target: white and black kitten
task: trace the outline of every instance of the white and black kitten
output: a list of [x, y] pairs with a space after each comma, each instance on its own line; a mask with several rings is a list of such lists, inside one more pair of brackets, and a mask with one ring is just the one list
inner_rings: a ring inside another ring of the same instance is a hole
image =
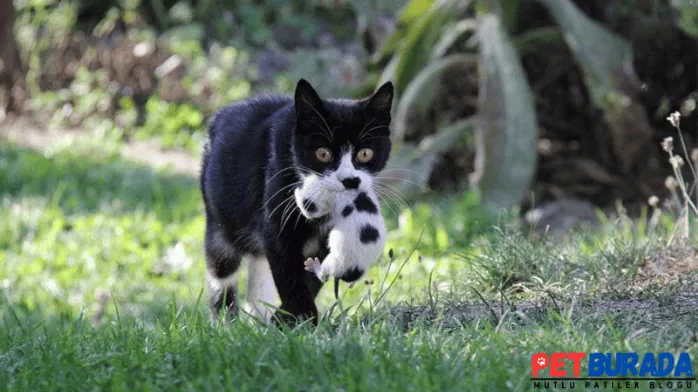
[[296, 202], [305, 218], [314, 219], [329, 213], [331, 229], [328, 236], [327, 246], [329, 253], [322, 261], [317, 257], [309, 257], [304, 263], [306, 270], [313, 272], [324, 283], [331, 277], [342, 277], [352, 284], [377, 262], [383, 252], [387, 233], [376, 194], [371, 187], [366, 187], [362, 190], [334, 190], [311, 178], [304, 180], [303, 186], [295, 189]]
[[[329, 215], [311, 220], [301, 214], [294, 197], [294, 191], [306, 181], [314, 181], [319, 187], [338, 192], [358, 193], [371, 188], [376, 174], [385, 167], [391, 148], [389, 124], [393, 93], [392, 82], [385, 83], [370, 97], [358, 100], [338, 99], [321, 99], [307, 81], [299, 80], [293, 97], [271, 96], [237, 102], [219, 110], [208, 124], [208, 139], [204, 152], [201, 179], [201, 187], [206, 213], [205, 251], [209, 275], [210, 303], [214, 310], [236, 314], [236, 275], [244, 256], [248, 262], [248, 297], [257, 310], [264, 316], [265, 303], [273, 303], [277, 294], [282, 303], [276, 319], [291, 324], [302, 317], [317, 322], [317, 310], [314, 300], [322, 285], [316, 275], [305, 270], [304, 261], [309, 257], [325, 258], [328, 254], [327, 239], [332, 223]], [[364, 271], [335, 271], [338, 277], [348, 282], [357, 280]]]

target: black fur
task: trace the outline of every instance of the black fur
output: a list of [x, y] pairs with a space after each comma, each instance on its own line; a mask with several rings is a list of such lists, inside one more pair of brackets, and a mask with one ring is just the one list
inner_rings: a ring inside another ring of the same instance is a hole
[[[294, 165], [320, 173], [336, 170], [339, 160], [324, 164], [316, 158], [315, 150], [320, 147], [329, 148], [334, 156], [339, 156], [350, 145], [356, 150], [367, 147], [374, 149], [374, 158], [367, 163], [360, 163], [354, 158], [354, 167], [374, 174], [383, 169], [388, 159], [391, 145], [389, 135], [390, 113], [393, 91], [392, 83], [384, 84], [372, 97], [360, 100], [322, 100], [307, 81], [299, 80], [294, 97], [271, 96], [234, 103], [218, 111], [208, 124], [208, 141], [204, 151], [200, 182], [206, 213], [206, 242], [207, 266], [213, 275], [223, 278], [236, 271], [243, 255], [267, 256], [281, 302], [281, 309], [295, 317], [279, 316], [283, 322], [293, 323], [295, 318], [310, 318], [317, 322], [317, 310], [314, 299], [322, 285], [315, 275], [304, 270], [302, 248], [308, 238], [317, 236], [325, 219], [306, 220], [295, 207], [282, 219], [288, 198], [293, 199], [294, 184], [301, 179]], [[225, 306], [218, 293], [211, 293], [211, 306], [218, 312], [223, 306], [237, 308], [226, 301]], [[359, 134], [369, 124], [374, 129], [370, 137], [359, 142]], [[329, 251], [323, 248], [317, 256], [322, 260]], [[326, 129], [333, 130], [329, 138]]]
[[311, 201], [306, 199], [303, 203], [304, 203], [304, 207], [307, 211], [311, 213], [315, 213], [317, 210], [317, 206]]
[[362, 192], [355, 198], [354, 202], [356, 209], [360, 212], [367, 212], [371, 214], [377, 214], [378, 212], [377, 206], [374, 203], [367, 195], [366, 193]]
[[358, 189], [360, 185], [361, 181], [360, 178], [356, 177], [351, 177], [353, 178], [347, 178], [343, 180], [342, 179], [342, 183], [346, 189]]
[[365, 244], [369, 243], [373, 243], [377, 241], [380, 236], [378, 230], [370, 224], [367, 224], [360, 229], [360, 241]]
[[349, 283], [353, 282], [357, 280], [363, 275], [364, 271], [363, 271], [357, 267], [353, 267], [347, 271], [344, 275], [340, 277], [340, 279], [345, 281], [345, 282]]
[[347, 205], [342, 211], [342, 216], [346, 218], [347, 217], [352, 214], [354, 210], [354, 206], [352, 205]]

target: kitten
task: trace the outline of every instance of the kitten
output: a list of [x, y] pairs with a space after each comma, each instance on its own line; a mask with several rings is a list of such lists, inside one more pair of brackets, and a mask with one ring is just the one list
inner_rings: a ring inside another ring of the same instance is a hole
[[385, 245], [386, 231], [383, 219], [381, 215], [378, 200], [373, 190], [338, 192], [329, 191], [318, 185], [318, 181], [306, 181], [303, 186], [295, 190], [296, 203], [300, 206], [301, 212], [307, 219], [313, 219], [329, 214], [332, 227], [330, 231], [327, 245], [329, 253], [322, 262], [318, 257], [309, 257], [304, 264], [306, 270], [314, 273], [322, 282], [326, 282], [330, 276], [335, 277], [339, 274], [350, 275], [351, 285], [362, 276], [367, 269], [378, 261]]
[[[321, 99], [311, 85], [305, 80], [299, 80], [293, 97], [275, 95], [237, 102], [219, 110], [208, 122], [208, 139], [204, 150], [200, 183], [206, 215], [205, 250], [209, 280], [209, 303], [216, 312], [224, 311], [233, 316], [237, 311], [236, 295], [237, 275], [243, 256], [248, 262], [248, 296], [256, 312], [265, 317], [270, 316], [264, 303], [274, 303], [277, 292], [281, 303], [276, 320], [290, 324], [301, 318], [308, 318], [317, 323], [317, 310], [314, 300], [323, 283], [313, 274], [305, 270], [303, 261], [310, 256], [325, 258], [329, 252], [326, 245], [332, 223], [327, 215], [311, 219], [302, 215], [293, 193], [307, 181], [316, 182], [319, 189], [341, 193], [371, 190], [376, 174], [385, 167], [391, 150], [390, 129], [393, 87], [390, 82], [384, 84], [369, 97], [357, 100], [341, 99]], [[336, 270], [335, 275], [348, 282], [358, 278], [352, 270]]]

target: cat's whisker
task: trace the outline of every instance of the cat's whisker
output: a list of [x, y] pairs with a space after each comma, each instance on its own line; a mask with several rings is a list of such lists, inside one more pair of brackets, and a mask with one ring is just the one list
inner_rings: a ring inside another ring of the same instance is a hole
[[299, 170], [301, 171], [305, 171], [305, 173], [307, 173], [315, 175], [321, 177], [322, 175], [322, 174], [316, 171], [309, 168], [298, 166], [293, 166], [295, 167]]
[[[270, 219], [278, 209], [283, 206], [289, 201], [294, 200], [294, 195], [291, 195], [285, 199], [281, 202], [270, 212], [269, 217]], [[282, 216], [283, 218], [283, 213]]]
[[284, 208], [282, 212], [281, 211], [281, 216], [279, 221], [282, 223], [282, 226], [280, 227], [283, 227], [283, 221], [284, 221], [286, 217], [289, 213], [289, 208], [290, 210], [293, 206], [288, 199], [284, 204]]
[[398, 207], [403, 207], [411, 208], [411, 205], [401, 193], [399, 190], [393, 189], [386, 187], [376, 186], [376, 189], [383, 194], [387, 196], [388, 195], [394, 200], [395, 200]]
[[[332, 141], [332, 137], [322, 128], [320, 128], [320, 132], [316, 132], [312, 135], [316, 134], [321, 136], [325, 138], [331, 145]], [[311, 123], [319, 126], [322, 127], [322, 125], [314, 121], [314, 122]]]
[[426, 182], [428, 179], [428, 177], [421, 174], [413, 170], [402, 168], [392, 168], [388, 169], [384, 169], [379, 175], [389, 174], [391, 173], [400, 172], [412, 174], [420, 180]]
[[368, 129], [370, 130], [365, 131], [365, 134], [359, 136], [359, 142], [362, 142], [364, 138], [370, 136], [372, 131], [377, 130], [383, 128], [390, 128], [386, 125], [381, 125]]
[[362, 137], [364, 133], [364, 132], [376, 119], [377, 118], [372, 118], [371, 120], [367, 122], [359, 134], [358, 138], [359, 138], [360, 141]]
[[275, 193], [264, 203], [260, 209], [261, 210], [277, 196], [275, 195], [277, 195], [290, 187], [296, 186], [301, 184], [302, 180], [298, 181], [290, 184], [283, 187]]
[[[418, 187], [422, 190], [427, 191], [432, 191], [429, 187], [414, 181], [402, 178], [396, 177], [382, 176], [380, 175], [376, 177], [379, 180], [393, 180], [412, 184]], [[384, 182], [383, 182], [384, 185], [390, 185]]]
[[392, 204], [396, 204], [396, 202], [389, 197], [383, 194], [381, 194], [380, 190], [376, 189], [376, 193], [378, 197], [382, 199], [385, 203], [384, 205], [391, 210], [391, 211], [394, 215], [398, 215], [398, 212], [394, 209]]
[[[384, 200], [391, 202], [396, 208], [401, 209], [403, 206], [403, 202], [394, 195], [383, 189], [376, 188], [376, 193], [381, 196]], [[395, 212], [394, 209], [393, 212]]]
[[290, 218], [293, 214], [295, 208], [297, 207], [295, 203], [288, 203], [282, 215], [281, 222], [281, 226], [279, 236], [283, 231], [283, 229]]
[[285, 219], [284, 219], [282, 214], [282, 222], [280, 230], [280, 233], [283, 232], [284, 228], [292, 216], [295, 210], [298, 210], [297, 215], [300, 216], [301, 214], [299, 209], [297, 205], [293, 199], [292, 202], [288, 205], [287, 209], [288, 211], [286, 215]]
[[311, 174], [320, 177], [322, 176], [322, 174], [316, 171], [306, 167], [295, 165], [290, 166], [293, 168], [294, 168], [300, 172], [305, 175], [307, 175]]
[[361, 140], [363, 136], [364, 137], [370, 135], [371, 132], [377, 129], [385, 128], [389, 128], [388, 127], [387, 125], [380, 125], [367, 129], [365, 129], [359, 134], [358, 139]]
[[391, 190], [382, 188], [382, 187], [374, 185], [374, 189], [378, 195], [379, 195], [385, 199], [387, 199], [394, 203], [397, 208], [401, 208], [401, 200], [394, 194], [393, 194]]
[[320, 174], [317, 172], [311, 169], [296, 165], [291, 165], [280, 170], [268, 179], [265, 181], [265, 185], [269, 183], [275, 178], [281, 174], [282, 174], [290, 170], [294, 170], [294, 169], [303, 174], [314, 174], [319, 176]]
[[378, 186], [382, 187], [385, 191], [386, 191], [391, 193], [401, 201], [407, 206], [411, 208], [411, 206], [404, 194], [398, 189], [392, 186], [386, 184], [382, 184]]
[[331, 130], [329, 126], [329, 125], [325, 119], [319, 112], [311, 103], [304, 99], [304, 103], [314, 111], [317, 115], [323, 122], [328, 133], [332, 136]]
[[382, 187], [391, 191], [399, 197], [406, 202], [407, 198], [402, 191], [401, 191], [397, 188], [391, 185], [392, 184], [382, 183], [382, 185], [379, 181], [378, 185]]
[[359, 140], [360, 143], [364, 143], [369, 141], [372, 140], [377, 139], [381, 139], [384, 137], [369, 135], [366, 136]]
[[387, 173], [400, 171], [401, 172], [407, 172], [418, 175], [419, 177], [419, 173], [413, 170], [404, 168], [390, 168], [382, 171], [381, 173]]
[[264, 184], [269, 184], [274, 178], [283, 173], [289, 170], [296, 169], [298, 169], [294, 166], [290, 166], [280, 170], [264, 182], [266, 183]]

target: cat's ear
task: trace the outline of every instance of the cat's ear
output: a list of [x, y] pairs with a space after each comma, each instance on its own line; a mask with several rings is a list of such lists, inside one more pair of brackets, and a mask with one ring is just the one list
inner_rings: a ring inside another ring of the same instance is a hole
[[324, 106], [321, 99], [315, 90], [310, 84], [309, 82], [304, 79], [300, 79], [297, 84], [295, 92], [295, 100], [294, 102], [297, 119], [307, 119], [317, 115], [321, 117], [324, 110]]
[[392, 82], [388, 81], [378, 88], [374, 93], [367, 101], [364, 107], [368, 110], [379, 113], [384, 113], [389, 115], [391, 110], [394, 92], [394, 90]]

